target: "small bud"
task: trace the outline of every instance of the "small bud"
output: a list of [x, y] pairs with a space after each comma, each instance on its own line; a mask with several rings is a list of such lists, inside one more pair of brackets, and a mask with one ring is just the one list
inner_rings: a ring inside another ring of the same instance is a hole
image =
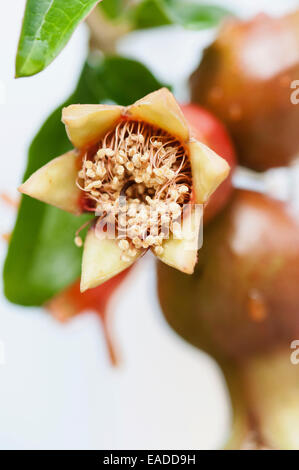
[[75, 243], [77, 247], [81, 247], [83, 244], [82, 238], [80, 236], [76, 236], [74, 240]]
[[115, 153], [113, 149], [109, 148], [108, 148], [106, 149], [105, 150], [105, 154], [109, 157], [115, 156], [114, 155]]
[[141, 161], [144, 162], [148, 161], [149, 157], [149, 152], [145, 152], [141, 157]]
[[121, 260], [125, 262], [130, 262], [131, 260], [132, 259], [128, 256], [124, 254], [121, 256]]
[[181, 185], [183, 186], [180, 186], [178, 190], [180, 194], [184, 194], [188, 192], [189, 190], [187, 186], [185, 185]]
[[97, 155], [99, 159], [103, 159], [105, 157], [106, 153], [106, 149], [102, 148], [97, 151]]
[[116, 173], [121, 176], [122, 175], [124, 174], [124, 167], [121, 165], [117, 165], [115, 168]]
[[140, 163], [140, 157], [141, 157], [139, 153], [135, 153], [137, 154], [134, 154], [132, 158], [132, 163], [133, 161], [134, 166], [139, 168], [141, 166]]
[[93, 187], [96, 188], [100, 188], [102, 186], [102, 182], [99, 180], [93, 182]]
[[130, 161], [126, 163], [126, 167], [128, 171], [132, 172], [134, 170], [134, 166], [132, 162]]
[[94, 171], [90, 168], [88, 168], [86, 172], [87, 176], [91, 178], [94, 178], [96, 175]]
[[137, 253], [136, 251], [137, 250], [132, 248], [128, 250], [128, 256], [133, 257], [135, 257]]
[[156, 255], [161, 256], [163, 254], [164, 250], [162, 246], [156, 246], [154, 249]]
[[132, 241], [136, 248], [140, 248], [142, 246], [142, 242], [141, 242], [140, 238], [136, 237], [134, 237]]
[[116, 159], [117, 163], [121, 164], [122, 166], [125, 162], [125, 157], [124, 157], [119, 154], [116, 156]]
[[119, 241], [118, 244], [119, 248], [124, 251], [129, 249], [129, 242], [125, 239], [123, 239]]
[[96, 174], [101, 177], [103, 178], [104, 177], [106, 173], [106, 169], [105, 168], [102, 164], [98, 164], [96, 170]]

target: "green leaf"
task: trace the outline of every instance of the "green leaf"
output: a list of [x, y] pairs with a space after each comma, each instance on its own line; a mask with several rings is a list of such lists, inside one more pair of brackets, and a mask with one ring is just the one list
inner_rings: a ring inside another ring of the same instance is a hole
[[180, 24], [187, 28], [201, 29], [215, 26], [226, 16], [230, 14], [228, 10], [219, 6], [199, 4], [198, 2], [188, 1], [182, 2], [178, 0], [170, 0], [169, 5], [169, 10], [168, 10], [173, 22]]
[[99, 5], [100, 10], [106, 15], [106, 17], [112, 20], [116, 19], [122, 15], [126, 7], [126, 1], [122, 0], [106, 0], [102, 2]]
[[183, 2], [180, 0], [143, 0], [136, 6], [132, 7], [129, 13], [134, 28], [137, 29], [149, 28], [172, 24], [179, 24], [187, 28], [192, 28], [201, 29], [216, 26], [223, 17], [230, 14], [228, 10], [224, 8], [212, 5], [205, 5], [192, 0], [187, 0]]
[[69, 40], [73, 32], [78, 25], [89, 13], [99, 0], [27, 0], [26, 8], [18, 48], [16, 60], [16, 77], [28, 76], [33, 75], [39, 72], [52, 62]]
[[[73, 240], [75, 232], [90, 216], [83, 216], [77, 217], [23, 195], [4, 268], [4, 288], [6, 297], [11, 301], [23, 305], [40, 305], [73, 282], [80, 276], [81, 256], [81, 249], [76, 247]], [[85, 65], [75, 92], [66, 102], [50, 115], [34, 139], [29, 150], [28, 163], [24, 178], [25, 180], [36, 170], [53, 158], [71, 148], [61, 121], [61, 113], [62, 107], [71, 103], [94, 103], [111, 101], [124, 105], [128, 105], [148, 93], [163, 86], [140, 62], [119, 57], [110, 57], [99, 60], [92, 60]]]
[[161, 0], [144, 0], [139, 3], [131, 13], [133, 23], [135, 29], [143, 29], [155, 27], [172, 24], [173, 22], [167, 10], [167, 6], [165, 2]]

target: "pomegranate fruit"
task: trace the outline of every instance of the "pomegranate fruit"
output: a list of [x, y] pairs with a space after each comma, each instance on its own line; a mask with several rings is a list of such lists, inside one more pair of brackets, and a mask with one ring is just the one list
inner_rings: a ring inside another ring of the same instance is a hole
[[192, 276], [186, 276], [159, 263], [157, 267], [158, 275], [158, 294], [163, 313], [170, 326], [181, 336], [214, 357], [220, 366], [225, 377], [230, 394], [233, 412], [232, 433], [226, 447], [232, 449], [299, 449], [299, 407], [298, 403], [299, 383], [299, 368], [291, 361], [293, 340], [299, 338], [299, 318], [298, 314], [299, 296], [299, 229], [298, 222], [283, 203], [251, 191], [236, 190], [229, 204], [205, 229], [203, 246], [195, 272]]
[[159, 264], [158, 269], [158, 288], [161, 305], [166, 319], [177, 332], [192, 343], [222, 357], [239, 360], [253, 354], [265, 352], [290, 343], [295, 336], [299, 337], [299, 319], [298, 315], [299, 295], [298, 285], [299, 279], [299, 226], [297, 220], [289, 213], [285, 204], [252, 191], [236, 190], [231, 201], [221, 214], [211, 222], [205, 230], [203, 247], [200, 252], [198, 265], [193, 275], [188, 277]]
[[287, 165], [298, 155], [299, 147], [299, 108], [291, 100], [292, 93], [296, 93], [294, 86], [299, 76], [299, 10], [280, 18], [272, 18], [262, 13], [249, 21], [231, 20], [224, 25], [214, 43], [205, 50], [201, 63], [190, 79], [192, 101], [198, 103], [211, 111], [225, 123], [231, 134], [236, 147], [239, 163], [257, 171], [263, 171], [269, 168]]
[[211, 196], [206, 205], [204, 211], [204, 220], [205, 224], [209, 222], [225, 205], [228, 201], [233, 191], [232, 182], [233, 171], [236, 165], [236, 156], [232, 141], [224, 125], [212, 113], [200, 106], [192, 103], [182, 104], [181, 108], [195, 138], [203, 142], [214, 151], [227, 161], [231, 169], [230, 173]]

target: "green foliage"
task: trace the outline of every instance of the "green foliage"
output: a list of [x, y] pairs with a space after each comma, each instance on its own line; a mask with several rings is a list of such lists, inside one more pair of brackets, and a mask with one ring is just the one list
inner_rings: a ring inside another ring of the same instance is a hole
[[108, 18], [113, 20], [116, 19], [122, 15], [127, 6], [128, 2], [128, 0], [106, 0], [99, 4], [99, 6], [104, 13]]
[[200, 3], [194, 0], [141, 0], [137, 3], [124, 0], [106, 0], [99, 5], [99, 7], [109, 19], [121, 19], [128, 20], [131, 24], [132, 29], [138, 29], [151, 28], [164, 25], [179, 24], [187, 28], [201, 29], [216, 26], [223, 17], [229, 14], [227, 9], [214, 5], [209, 5]]
[[198, 29], [208, 28], [216, 26], [224, 17], [230, 14], [227, 9], [214, 5], [206, 5], [190, 0], [183, 1], [177, 0], [169, 0], [166, 2], [169, 15], [173, 23], [181, 24], [183, 26], [187, 28]]
[[172, 24], [173, 22], [167, 8], [167, 3], [163, 0], [143, 0], [131, 11], [131, 19], [134, 25], [134, 29], [143, 29]]
[[26, 8], [18, 48], [16, 60], [16, 77], [28, 76], [36, 74], [45, 68], [59, 53], [66, 44], [77, 26], [89, 13], [99, 0], [27, 0]]
[[[99, 0], [27, 0], [26, 8], [16, 58], [16, 77], [21, 77], [33, 75], [41, 71], [50, 64], [66, 44], [77, 26], [90, 12]], [[216, 25], [229, 12], [223, 8], [211, 5], [204, 5], [192, 0], [142, 0], [138, 3], [127, 0], [105, 0], [99, 3], [99, 7], [106, 17], [111, 20], [123, 21], [130, 25], [132, 29], [150, 28], [164, 25], [179, 24], [189, 28], [208, 28]]]

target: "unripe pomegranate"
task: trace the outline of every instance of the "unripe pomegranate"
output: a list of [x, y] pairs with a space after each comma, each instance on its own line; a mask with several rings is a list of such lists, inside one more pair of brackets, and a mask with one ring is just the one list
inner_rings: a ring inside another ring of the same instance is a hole
[[293, 340], [299, 338], [299, 292], [298, 288], [299, 274], [299, 232], [298, 222], [284, 204], [256, 192], [239, 190], [235, 192], [231, 201], [222, 213], [212, 221], [204, 231], [204, 243], [195, 273], [189, 277], [158, 263], [158, 290], [161, 307], [168, 322], [183, 338], [212, 355], [221, 367], [226, 379], [232, 400], [233, 414], [233, 429], [227, 448], [266, 448], [299, 449], [299, 407], [298, 403], [299, 381], [299, 369], [291, 360]]
[[[224, 25], [213, 44], [205, 50], [201, 64], [191, 77], [192, 101], [204, 106], [215, 114], [227, 125], [236, 146], [238, 158], [241, 164], [258, 171], [274, 167], [286, 165], [298, 155], [299, 147], [299, 105], [295, 105], [298, 92], [294, 88], [299, 76], [299, 11], [280, 18], [274, 18], [261, 14], [248, 21], [232, 20]], [[290, 100], [293, 92], [294, 100]]]
[[[162, 308], [169, 323], [183, 336], [195, 345], [218, 352], [223, 356], [237, 359], [244, 358], [256, 353], [268, 351], [285, 344], [289, 344], [294, 336], [299, 336], [299, 319], [298, 315], [299, 295], [298, 285], [299, 279], [299, 226], [297, 221], [288, 211], [284, 204], [256, 192], [237, 190], [227, 208], [205, 229], [203, 247], [200, 252], [198, 265], [193, 276], [189, 278], [163, 266], [158, 265], [158, 286]], [[181, 293], [178, 299], [175, 292]]]

